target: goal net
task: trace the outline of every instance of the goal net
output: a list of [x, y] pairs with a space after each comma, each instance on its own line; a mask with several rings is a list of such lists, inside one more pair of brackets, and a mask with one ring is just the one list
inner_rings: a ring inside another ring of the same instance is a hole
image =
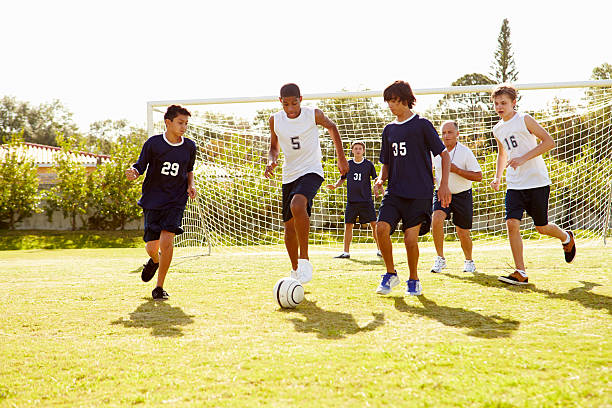
[[[196, 142], [198, 150], [194, 174], [199, 195], [196, 200], [189, 200], [183, 222], [185, 233], [177, 238], [177, 247], [184, 247], [183, 253], [198, 255], [234, 249], [261, 251], [261, 245], [273, 246], [283, 244], [283, 225], [281, 217], [281, 154], [275, 178], [266, 180], [263, 175], [269, 146], [269, 116], [282, 108], [276, 97], [149, 102], [149, 133], [164, 131], [163, 113], [168, 105], [177, 103], [187, 107], [192, 113], [187, 136]], [[572, 229], [578, 239], [604, 243], [610, 235], [612, 188], [612, 81], [592, 81], [581, 83], [517, 85], [520, 97], [517, 109], [531, 114], [555, 140], [557, 146], [544, 156], [552, 182], [549, 206], [549, 220], [565, 228]], [[472, 149], [483, 171], [483, 181], [473, 183], [474, 215], [472, 238], [478, 240], [506, 240], [504, 216], [505, 177], [499, 192], [488, 187], [495, 173], [496, 144], [491, 131], [498, 119], [489, 98], [492, 85], [427, 90], [414, 90], [418, 100], [413, 110], [431, 121], [437, 130], [445, 120], [455, 120], [459, 126], [459, 141]], [[338, 127], [348, 159], [351, 141], [361, 140], [367, 145], [365, 155], [380, 172], [379, 154], [383, 127], [394, 119], [382, 99], [380, 90], [304, 96], [303, 104], [321, 109]], [[328, 191], [324, 185], [335, 183], [340, 176], [336, 166], [334, 146], [325, 129], [321, 128], [320, 135], [325, 181], [314, 201], [311, 219], [311, 242], [340, 248], [343, 237], [346, 187]], [[353, 244], [373, 244], [373, 238], [368, 226], [355, 225]], [[531, 218], [525, 215], [521, 227], [523, 237], [533, 243], [544, 238], [535, 231]], [[452, 222], [446, 221], [445, 232], [448, 240], [456, 239]], [[377, 211], [382, 199], [376, 198], [375, 204]], [[433, 240], [430, 233], [419, 239]], [[400, 231], [392, 239], [401, 240]]]

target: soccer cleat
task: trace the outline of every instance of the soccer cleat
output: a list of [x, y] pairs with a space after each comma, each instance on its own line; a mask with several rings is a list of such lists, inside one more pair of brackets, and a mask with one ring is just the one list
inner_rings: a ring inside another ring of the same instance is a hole
[[465, 260], [464, 263], [464, 267], [463, 272], [471, 273], [475, 273], [476, 271], [476, 269], [475, 264], [473, 260]]
[[574, 259], [576, 254], [576, 247], [573, 233], [570, 231], [565, 231], [569, 234], [570, 238], [570, 242], [566, 244], [563, 245], [563, 247], [565, 259], [567, 263], [571, 263]]
[[375, 292], [378, 294], [386, 295], [390, 293], [393, 287], [397, 286], [400, 282], [399, 277], [398, 279], [397, 273], [393, 274], [387, 273], [383, 275], [382, 274], [382, 278], [381, 282]]
[[350, 254], [346, 252], [343, 252], [333, 258], [342, 259], [348, 259], [350, 258]]
[[382, 258], [382, 254], [380, 250], [378, 250], [376, 254], [378, 258], [379, 257]]
[[313, 265], [306, 259], [298, 259], [297, 280], [302, 284], [308, 283], [312, 279], [313, 273]]
[[167, 300], [169, 297], [168, 293], [161, 287], [156, 287], [152, 292], [152, 296], [154, 300]]
[[440, 273], [445, 267], [446, 269], [446, 262], [445, 258], [438, 256], [437, 256], [431, 269], [432, 274], [433, 273]]
[[414, 280], [410, 279], [407, 281], [407, 288], [405, 293], [406, 295], [419, 296], [422, 294], [422, 288], [419, 280]]
[[152, 259], [153, 258], [150, 258], [147, 263], [143, 265], [143, 269], [141, 275], [141, 279], [145, 282], [147, 282], [151, 280], [155, 274], [159, 266], [159, 263], [154, 263]]
[[505, 283], [513, 285], [527, 285], [528, 283], [528, 277], [522, 275], [517, 271], [516, 271], [511, 274], [507, 276], [500, 276], [499, 275], [498, 280]]

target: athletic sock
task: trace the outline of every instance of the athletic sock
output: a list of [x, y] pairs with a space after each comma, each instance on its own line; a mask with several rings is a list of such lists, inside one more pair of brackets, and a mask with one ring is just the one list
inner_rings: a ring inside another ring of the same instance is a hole
[[564, 245], [568, 244], [571, 240], [571, 238], [567, 231], [564, 231], [566, 235], [566, 240], [561, 243]]
[[521, 276], [526, 278], [527, 277], [529, 276], [527, 275], [526, 271], [522, 270], [516, 269], [516, 273], [517, 271]]

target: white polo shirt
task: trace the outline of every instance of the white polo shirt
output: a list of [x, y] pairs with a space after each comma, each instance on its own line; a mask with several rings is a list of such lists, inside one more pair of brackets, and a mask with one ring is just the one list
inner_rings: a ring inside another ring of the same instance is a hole
[[[449, 153], [451, 159], [451, 163], [464, 170], [476, 172], [481, 172], [481, 168], [472, 151], [466, 146], [458, 142], [455, 146]], [[449, 175], [449, 181], [448, 183], [451, 194], [457, 194], [472, 188], [472, 181], [451, 172]], [[436, 188], [439, 188], [442, 174], [442, 167], [441, 156], [439, 155], [432, 158], [435, 171], [435, 178]]]

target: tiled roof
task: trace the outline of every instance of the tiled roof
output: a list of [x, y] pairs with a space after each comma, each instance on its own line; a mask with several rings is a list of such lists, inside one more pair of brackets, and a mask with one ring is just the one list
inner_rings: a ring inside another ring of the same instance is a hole
[[[55, 164], [55, 157], [61, 149], [57, 147], [25, 142], [20, 147], [21, 151], [25, 151], [26, 155], [34, 160], [37, 165], [42, 166]], [[84, 152], [71, 152], [72, 158], [85, 166], [96, 166], [100, 163], [110, 161], [111, 157], [107, 155], [101, 155]], [[0, 149], [0, 160], [3, 160], [6, 150], [7, 149]], [[1, 147], [6, 147], [6, 145], [2, 145]]]

